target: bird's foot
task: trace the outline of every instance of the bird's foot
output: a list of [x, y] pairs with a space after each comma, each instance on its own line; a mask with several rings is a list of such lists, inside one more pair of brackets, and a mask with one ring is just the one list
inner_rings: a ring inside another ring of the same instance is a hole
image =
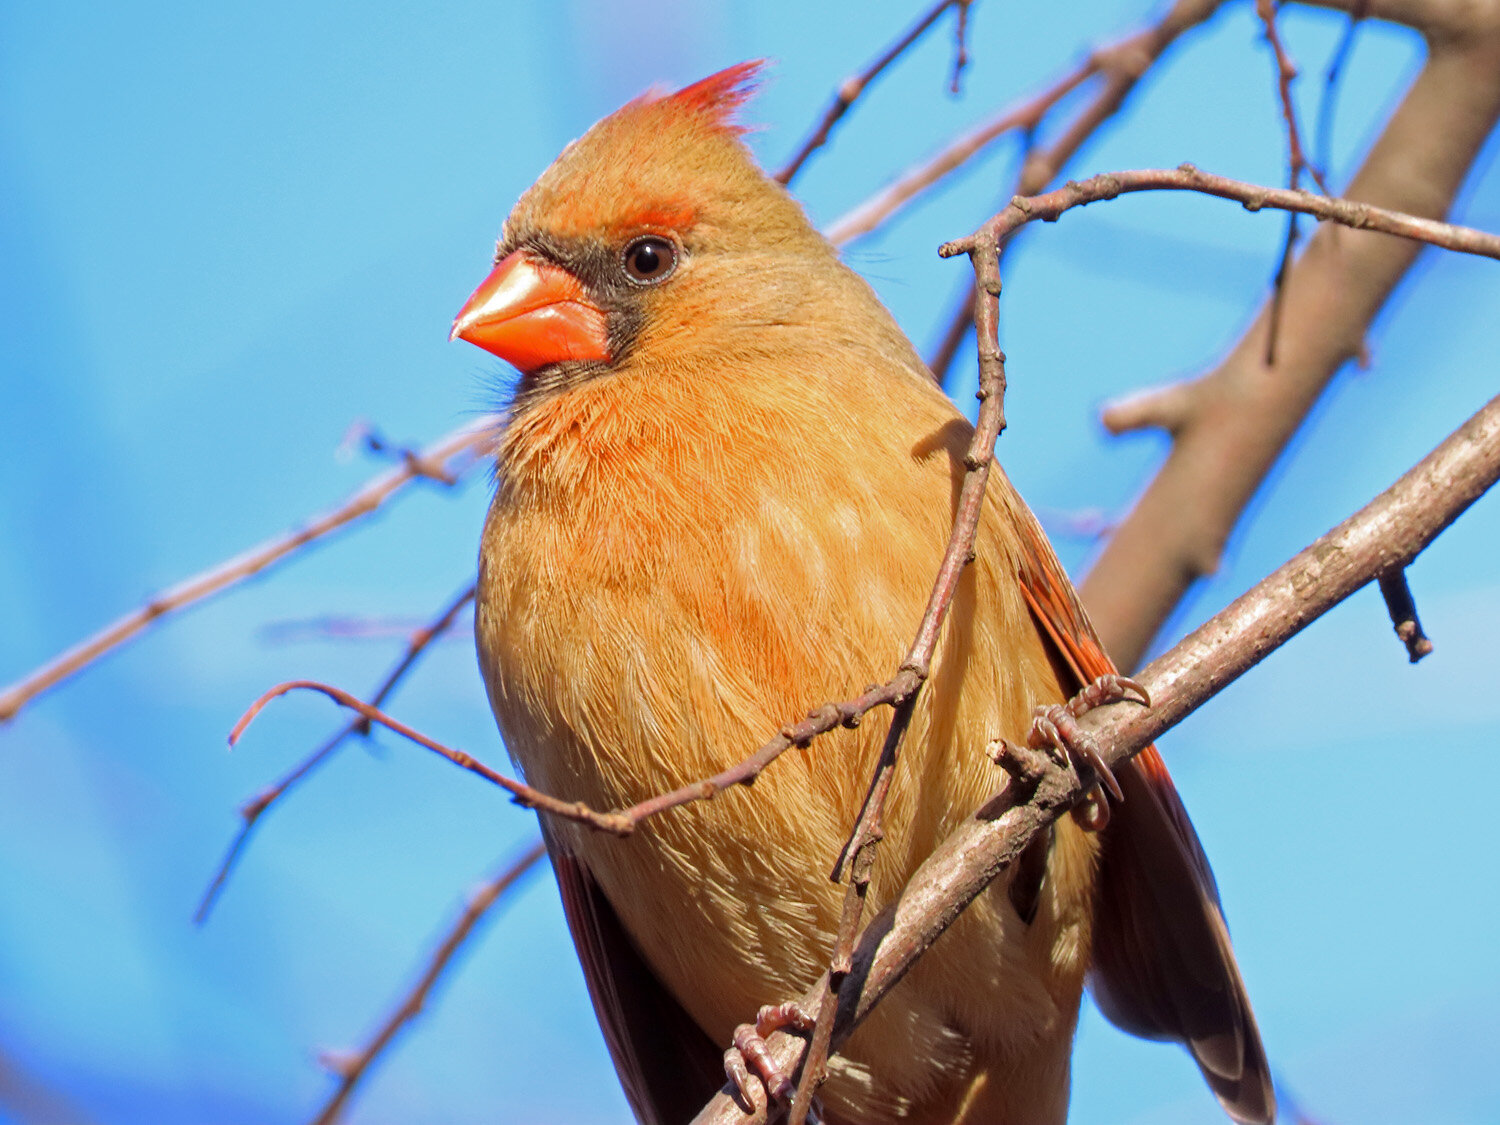
[[1101, 830], [1109, 821], [1109, 807], [1105, 792], [1115, 801], [1122, 802], [1124, 798], [1117, 779], [1091, 739], [1076, 721], [1095, 707], [1130, 699], [1150, 707], [1150, 696], [1138, 682], [1116, 674], [1107, 674], [1093, 681], [1066, 703], [1036, 708], [1027, 746], [1035, 750], [1046, 750], [1061, 764], [1084, 762], [1099, 780], [1075, 809], [1075, 818], [1085, 827], [1095, 831]]
[[[816, 1019], [795, 1001], [761, 1007], [754, 1024], [742, 1024], [735, 1029], [732, 1038], [733, 1045], [723, 1054], [726, 1075], [738, 1090], [745, 1104], [755, 1106], [750, 1077], [752, 1073], [759, 1079], [770, 1096], [784, 1103], [791, 1102], [797, 1089], [770, 1054], [765, 1039], [776, 1031], [789, 1030], [803, 1032], [812, 1030]], [[808, 1115], [808, 1121], [816, 1124], [820, 1119], [815, 1103]]]

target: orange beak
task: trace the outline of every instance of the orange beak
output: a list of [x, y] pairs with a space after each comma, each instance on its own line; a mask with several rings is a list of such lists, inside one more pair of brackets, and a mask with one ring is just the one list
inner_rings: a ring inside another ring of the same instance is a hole
[[606, 314], [590, 299], [574, 274], [519, 249], [500, 261], [463, 306], [454, 323], [449, 339], [461, 338], [505, 359], [526, 375], [548, 365], [569, 360], [609, 360]]

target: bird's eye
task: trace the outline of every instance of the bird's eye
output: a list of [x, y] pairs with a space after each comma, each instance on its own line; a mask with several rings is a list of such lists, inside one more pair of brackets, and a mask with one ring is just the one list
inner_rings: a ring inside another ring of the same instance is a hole
[[624, 270], [631, 279], [640, 283], [653, 284], [664, 280], [673, 273], [677, 264], [677, 248], [671, 240], [658, 236], [644, 236], [633, 241], [626, 247], [623, 257]]

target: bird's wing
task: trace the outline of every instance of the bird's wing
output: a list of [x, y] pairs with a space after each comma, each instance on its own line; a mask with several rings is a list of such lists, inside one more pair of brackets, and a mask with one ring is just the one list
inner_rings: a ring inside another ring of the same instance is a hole
[[[1181, 1041], [1189, 1049], [1208, 1083], [1230, 1116], [1243, 1123], [1274, 1120], [1274, 1097], [1266, 1057], [1231, 946], [1213, 875], [1196, 833], [1157, 749], [1150, 745], [1115, 773], [1124, 795], [1104, 831], [1090, 983], [1098, 1005], [1113, 1023], [1138, 1036]], [[1050, 648], [1065, 690], [1075, 690], [1115, 670], [1085, 614], [1072, 585], [1035, 520], [1024, 512], [1018, 514], [1025, 550], [1020, 579], [1029, 608]]]
[[581, 860], [566, 849], [542, 818], [543, 832], [559, 887], [564, 910], [600, 1025], [628, 1101], [641, 1125], [674, 1125], [691, 1120], [725, 1081], [722, 1050], [704, 1033], [658, 979], [631, 941], [613, 908]]

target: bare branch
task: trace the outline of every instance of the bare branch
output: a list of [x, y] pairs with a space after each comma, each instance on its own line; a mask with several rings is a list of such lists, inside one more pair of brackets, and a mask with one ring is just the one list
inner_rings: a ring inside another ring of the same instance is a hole
[[[1275, 367], [1267, 373], [1264, 361], [1269, 324], [1266, 310], [1215, 371], [1195, 381], [1193, 414], [1179, 427], [1166, 462], [1107, 544], [1080, 588], [1103, 642], [1121, 668], [1135, 667], [1158, 630], [1198, 578], [1212, 572], [1234, 526], [1270, 468], [1335, 373], [1350, 359], [1361, 355], [1369, 326], [1418, 253], [1419, 244], [1327, 228], [1315, 233], [1289, 275]], [[1439, 42], [1347, 190], [1347, 197], [1426, 219], [1385, 228], [1421, 239], [1440, 229], [1454, 235], [1456, 228], [1423, 225], [1444, 215], [1500, 114], [1500, 33], [1488, 38]], [[1479, 250], [1459, 237], [1427, 239], [1460, 250]], [[1479, 236], [1491, 253], [1495, 237]], [[1383, 5], [1373, 4], [1369, 14], [1379, 17]]]
[[1097, 64], [1091, 59], [1042, 94], [1017, 107], [1009, 108], [978, 128], [956, 140], [936, 156], [906, 173], [894, 183], [876, 193], [826, 227], [823, 233], [836, 245], [842, 245], [875, 229], [894, 215], [908, 202], [960, 167], [1000, 136], [1013, 130], [1034, 127], [1058, 103], [1096, 72]]
[[1407, 26], [1423, 34], [1430, 42], [1458, 45], [1492, 37], [1500, 33], [1500, 4], [1493, 0], [1297, 0], [1305, 5], [1349, 12], [1359, 9], [1364, 17]]
[[1256, 0], [1256, 12], [1263, 25], [1267, 42], [1272, 52], [1276, 73], [1279, 100], [1287, 131], [1288, 157], [1288, 186], [1294, 189], [1300, 187], [1302, 172], [1307, 171], [1322, 192], [1328, 193], [1321, 171], [1310, 163], [1305, 154], [1292, 95], [1292, 83], [1298, 76], [1298, 70], [1285, 47], [1278, 30], [1274, 0]]
[[341, 705], [357, 712], [368, 722], [377, 723], [507, 791], [517, 804], [549, 813], [619, 835], [629, 835], [635, 825], [629, 818], [619, 814], [599, 813], [578, 802], [565, 802], [501, 774], [461, 750], [448, 747], [335, 686], [311, 680], [298, 680], [281, 683], [262, 694], [236, 723], [229, 736], [229, 744], [233, 747], [268, 702], [292, 691], [305, 690], [320, 692]]
[[1174, 435], [1192, 414], [1196, 384], [1192, 382], [1183, 382], [1147, 390], [1105, 406], [1101, 413], [1101, 422], [1111, 433], [1116, 434], [1151, 428], [1159, 429]]
[[960, 95], [962, 75], [970, 60], [968, 49], [968, 28], [970, 13], [974, 0], [957, 0], [957, 16], [955, 30], [955, 45], [950, 84], [950, 93], [955, 96]]
[[956, 94], [960, 72], [967, 62], [965, 39], [968, 10], [974, 0], [941, 0], [862, 71], [845, 79], [839, 86], [821, 121], [788, 162], [773, 178], [786, 185], [798, 174], [810, 156], [827, 142], [835, 126], [859, 97], [878, 76], [919, 40], [947, 9], [957, 5], [959, 10], [959, 26], [952, 82]]
[[491, 417], [450, 432], [418, 453], [404, 458], [402, 464], [371, 479], [337, 507], [174, 586], [90, 636], [0, 692], [0, 724], [11, 719], [34, 697], [69, 677], [167, 615], [182, 610], [239, 583], [335, 531], [373, 513], [392, 496], [416, 479], [427, 477], [456, 481], [479, 463], [496, 423]]
[[1247, 210], [1257, 211], [1267, 207], [1311, 215], [1359, 230], [1376, 231], [1468, 254], [1500, 259], [1500, 234], [1433, 220], [1344, 199], [1327, 197], [1301, 190], [1271, 188], [1206, 173], [1188, 163], [1173, 169], [1149, 169], [1100, 174], [1042, 195], [1016, 198], [976, 234], [944, 244], [938, 251], [943, 258], [968, 253], [981, 241], [1000, 239], [1031, 221], [1055, 222], [1067, 210], [1131, 193], [1162, 190], [1192, 191], [1241, 202]]
[[1332, 164], [1332, 142], [1334, 113], [1339, 80], [1352, 50], [1358, 28], [1368, 13], [1369, 0], [1354, 0], [1349, 9], [1349, 19], [1325, 71], [1323, 91], [1320, 99], [1315, 141], [1318, 151], [1318, 165], [1327, 176]]
[[[1301, 187], [1301, 176], [1306, 170], [1324, 195], [1329, 194], [1321, 172], [1306, 159], [1290, 86], [1299, 74], [1281, 39], [1276, 20], [1275, 0], [1256, 0], [1256, 12], [1263, 25], [1266, 39], [1271, 49], [1275, 66], [1279, 100], [1287, 132], [1288, 158], [1288, 187], [1294, 189]], [[1286, 281], [1300, 233], [1297, 215], [1293, 213], [1288, 219], [1282, 251], [1274, 277], [1265, 353], [1266, 367], [1274, 366]]]
[[[284, 776], [241, 806], [242, 824], [207, 889], [194, 915], [194, 922], [200, 925], [204, 922], [240, 858], [259, 820], [287, 791], [333, 754], [346, 738], [353, 734], [366, 735], [370, 729], [370, 721], [363, 716], [348, 723]], [[368, 701], [370, 706], [379, 708], [432, 642], [451, 628], [458, 615], [475, 597], [476, 587], [472, 583], [448, 604], [434, 620], [411, 634], [405, 651]]]
[[[1150, 708], [1120, 703], [1090, 711], [1079, 723], [1107, 763], [1114, 767], [1149, 744], [1317, 618], [1394, 565], [1407, 564], [1500, 478], [1500, 400], [1498, 396], [1375, 500], [1308, 547], [1140, 673], [1138, 678], [1154, 702]], [[1037, 756], [1026, 786], [1015, 780], [978, 810], [921, 865], [895, 903], [870, 922], [859, 936], [832, 1040], [834, 1050], [975, 896], [1017, 857], [1032, 835], [1069, 808], [1084, 790], [1077, 776]], [[743, 1116], [727, 1086], [695, 1117], [695, 1125], [743, 1125]], [[778, 1033], [767, 1041], [775, 1061], [786, 1073], [796, 1069], [807, 1047], [800, 1037]], [[826, 974], [802, 999], [804, 1007], [817, 1009], [828, 984]]]
[[430, 958], [427, 967], [413, 987], [391, 1013], [365, 1047], [352, 1054], [326, 1053], [320, 1058], [324, 1065], [338, 1077], [338, 1086], [315, 1119], [313, 1125], [331, 1125], [341, 1116], [343, 1108], [358, 1084], [393, 1041], [399, 1031], [421, 1013], [435, 985], [448, 968], [453, 958], [472, 936], [477, 925], [538, 862], [545, 853], [545, 846], [538, 840], [523, 854], [471, 894], [465, 908]]
[[[1011, 194], [1030, 195], [1046, 189], [1076, 155], [1083, 145], [1123, 107], [1133, 90], [1181, 34], [1205, 20], [1217, 9], [1218, 3], [1177, 3], [1157, 24], [1093, 55], [1090, 63], [1107, 77], [1093, 98], [1048, 147], [1029, 146]], [[956, 305], [939, 346], [929, 366], [940, 384], [944, 383], [952, 363], [973, 322], [972, 305], [966, 295]]]

